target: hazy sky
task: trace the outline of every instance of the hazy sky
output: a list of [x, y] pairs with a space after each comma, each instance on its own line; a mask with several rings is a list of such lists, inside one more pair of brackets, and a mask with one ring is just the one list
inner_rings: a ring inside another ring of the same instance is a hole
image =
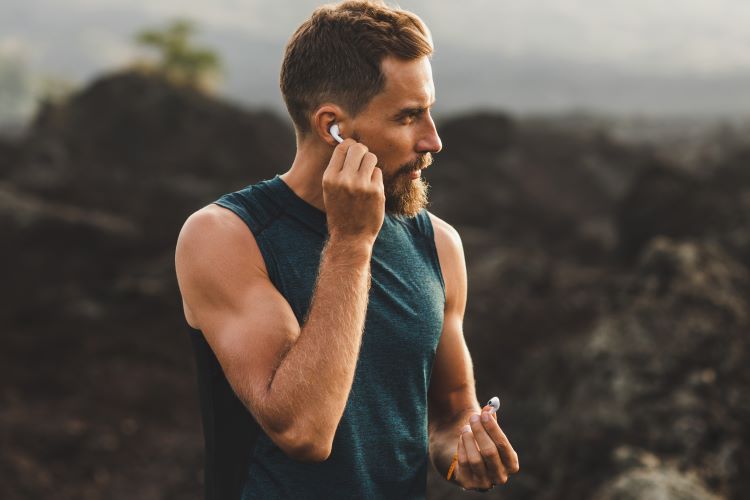
[[[438, 100], [436, 111], [451, 112], [468, 108], [500, 108], [518, 112], [559, 111], [574, 108], [626, 113], [721, 114], [750, 114], [750, 3], [746, 0], [518, 0], [496, 1], [471, 0], [453, 1], [403, 0], [399, 5], [420, 15], [432, 29], [436, 48], [433, 64]], [[283, 47], [289, 36], [320, 2], [305, 0], [282, 1], [236, 0], [2, 0], [0, 7], [0, 57], [21, 53], [35, 73], [57, 74], [81, 82], [102, 71], [124, 65], [138, 53], [132, 41], [132, 34], [142, 28], [163, 25], [167, 20], [179, 16], [194, 19], [200, 28], [199, 40], [220, 52], [226, 64], [225, 94], [244, 103], [282, 109], [277, 83]]]

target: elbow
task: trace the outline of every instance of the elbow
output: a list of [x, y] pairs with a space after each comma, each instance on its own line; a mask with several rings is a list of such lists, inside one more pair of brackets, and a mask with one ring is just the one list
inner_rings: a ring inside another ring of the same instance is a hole
[[283, 451], [291, 458], [300, 462], [315, 463], [325, 462], [330, 457], [332, 449], [332, 443], [309, 442], [305, 443], [299, 443]]
[[275, 436], [270, 436], [272, 439], [286, 455], [295, 460], [303, 462], [314, 463], [322, 462], [328, 459], [332, 453], [333, 435], [329, 437], [318, 432], [308, 432], [301, 429], [291, 429]]
[[309, 412], [295, 412], [291, 415], [280, 412], [272, 416], [266, 414], [267, 418], [258, 421], [267, 435], [281, 451], [294, 460], [314, 463], [326, 461], [331, 456], [335, 434], [339, 424], [340, 417], [334, 420], [327, 415], [320, 415]]

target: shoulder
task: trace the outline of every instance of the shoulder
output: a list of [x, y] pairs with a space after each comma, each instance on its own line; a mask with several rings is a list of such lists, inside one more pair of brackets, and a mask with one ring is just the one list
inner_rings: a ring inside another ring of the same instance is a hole
[[455, 254], [456, 253], [463, 255], [463, 248], [461, 239], [457, 230], [452, 226], [429, 211], [427, 213], [432, 224], [435, 241], [436, 246], [439, 252]]
[[248, 265], [252, 268], [265, 270], [260, 251], [252, 233], [244, 222], [232, 211], [215, 204], [210, 204], [191, 214], [184, 223], [178, 237], [175, 253], [175, 263], [178, 276], [189, 274], [201, 276], [231, 273]]
[[429, 217], [433, 227], [434, 238], [441, 270], [445, 282], [447, 302], [461, 304], [466, 293], [467, 282], [465, 258], [461, 239], [457, 230], [452, 226], [432, 213], [428, 212]]
[[264, 282], [267, 278], [267, 271], [259, 248], [251, 232], [241, 219], [234, 212], [212, 203], [189, 216], [183, 226], [178, 237], [175, 252], [175, 268], [178, 285], [182, 296], [185, 317], [189, 324], [195, 328], [200, 324], [198, 318], [207, 304], [224, 303], [231, 303], [233, 295], [239, 294], [242, 287], [255, 283]]
[[210, 229], [217, 226], [226, 228], [235, 224], [241, 220], [233, 212], [215, 203], [211, 203], [198, 210], [190, 215], [185, 222], [183, 229], [187, 228], [189, 229], [193, 228]]
[[219, 247], [224, 244], [239, 244], [243, 242], [254, 241], [253, 235], [241, 218], [232, 211], [212, 203], [191, 214], [184, 223], [179, 235], [177, 245], [178, 249], [190, 250], [197, 248], [204, 248]]

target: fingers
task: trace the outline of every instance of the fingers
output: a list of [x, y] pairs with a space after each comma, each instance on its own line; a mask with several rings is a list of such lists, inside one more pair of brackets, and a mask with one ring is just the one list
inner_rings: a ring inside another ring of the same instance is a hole
[[[372, 158], [375, 157], [375, 164], [377, 159], [374, 155], [370, 153], [367, 147], [360, 143], [355, 143], [348, 148], [341, 172], [345, 175], [350, 174], [348, 175], [356, 176], [357, 172], [359, 171], [365, 157], [367, 155], [369, 165], [372, 161]], [[368, 181], [371, 176], [368, 175]]]
[[[507, 437], [498, 424], [496, 420], [496, 416], [492, 415], [493, 419], [487, 414], [485, 419], [481, 420], [481, 426], [485, 436], [488, 436], [490, 440], [494, 443], [504, 466], [508, 473], [515, 474], [520, 470], [518, 456], [512, 447]], [[482, 415], [485, 416], [486, 412], [482, 411]], [[479, 433], [475, 431], [475, 434]]]
[[323, 196], [329, 233], [344, 238], [359, 238], [372, 244], [384, 222], [385, 195], [381, 172], [377, 165], [377, 157], [364, 145], [352, 139], [348, 139], [335, 147], [329, 163], [322, 177]]
[[[468, 449], [472, 450], [476, 450], [471, 434], [470, 426], [466, 425], [463, 430], [462, 435], [469, 438], [465, 440], [459, 435], [457, 450], [458, 460], [458, 465], [456, 469], [456, 481], [463, 487], [467, 489], [486, 489], [490, 488], [494, 485], [486, 475], [478, 475], [474, 470], [467, 451], [466, 443], [471, 443]], [[479, 462], [481, 465], [481, 456]]]
[[[474, 474], [469, 463], [468, 457], [463, 439], [459, 435], [457, 448], [458, 464], [455, 472], [456, 480], [465, 487], [475, 481]], [[462, 434], [464, 433], [462, 429]]]
[[355, 172], [358, 170], [363, 158], [369, 151], [365, 144], [359, 143], [352, 139], [346, 139], [335, 147], [329, 163], [329, 167], [338, 172]]
[[461, 435], [461, 439], [466, 455], [466, 466], [472, 471], [473, 475], [479, 478], [487, 477], [487, 469], [484, 461], [477, 446], [470, 426], [466, 426]]
[[466, 488], [488, 488], [495, 484], [503, 484], [507, 482], [510, 474], [518, 473], [519, 469], [518, 457], [504, 433], [498, 424], [496, 414], [488, 412], [492, 406], [485, 406], [481, 414], [472, 416], [469, 424], [462, 429], [457, 443], [458, 467], [456, 471], [456, 480]]
[[331, 159], [328, 166], [336, 171], [340, 171], [343, 169], [346, 157], [351, 146], [352, 146], [358, 143], [352, 139], [345, 139], [343, 143], [338, 144], [334, 149]]
[[347, 139], [336, 147], [329, 163], [329, 174], [357, 181], [361, 181], [365, 184], [372, 182], [382, 184], [382, 171], [375, 173], [378, 161], [377, 156], [370, 152], [366, 146], [351, 139]]
[[383, 185], [383, 176], [381, 168], [377, 167], [375, 167], [372, 172], [371, 179], [371, 181], [382, 187]]
[[[507, 482], [508, 474], [498, 452], [498, 447], [485, 429], [484, 424], [479, 415], [473, 415], [470, 420], [473, 435], [479, 449], [479, 452], [485, 464], [488, 475], [492, 482], [496, 484], [503, 484]], [[487, 417], [489, 421], [489, 414], [486, 412], [482, 412], [482, 417]]]
[[458, 463], [459, 467], [465, 470], [471, 470], [469, 465], [465, 447], [463, 443], [463, 439], [459, 436], [457, 448], [458, 459]]
[[372, 179], [373, 169], [377, 166], [377, 157], [373, 153], [367, 152], [362, 158], [359, 168], [359, 172], [362, 174], [360, 175], [366, 179], [364, 180], [371, 181]]

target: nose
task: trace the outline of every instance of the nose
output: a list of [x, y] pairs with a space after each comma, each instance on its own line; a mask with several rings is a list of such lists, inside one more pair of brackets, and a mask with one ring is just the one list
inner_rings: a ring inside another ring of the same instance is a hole
[[418, 152], [423, 153], [429, 152], [432, 153], [437, 153], [441, 151], [442, 147], [442, 142], [437, 132], [436, 127], [431, 115], [427, 114], [425, 122], [425, 127], [424, 134], [417, 143]]

